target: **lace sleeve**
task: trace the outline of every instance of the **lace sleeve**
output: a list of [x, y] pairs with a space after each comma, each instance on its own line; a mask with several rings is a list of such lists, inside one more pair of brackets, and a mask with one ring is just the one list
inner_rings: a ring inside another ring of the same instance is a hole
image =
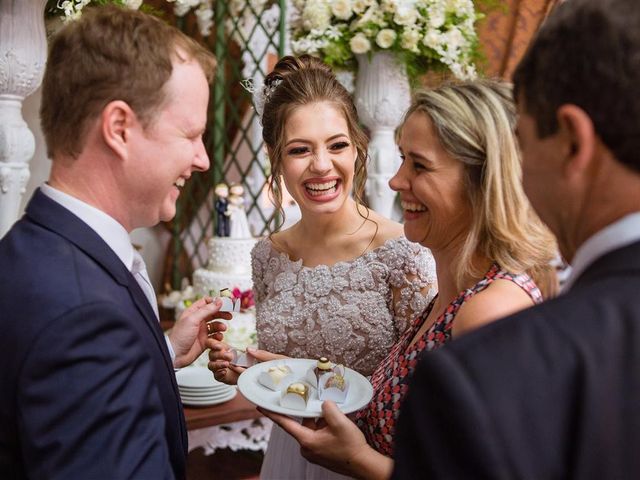
[[257, 303], [261, 303], [265, 298], [267, 293], [266, 284], [264, 280], [265, 267], [268, 260], [269, 249], [268, 240], [261, 240], [253, 247], [251, 254], [252, 273], [253, 291], [256, 304]]
[[435, 272], [435, 263], [430, 251], [418, 244], [410, 242], [403, 238], [397, 244], [399, 262], [398, 267], [391, 272], [391, 284], [393, 295], [393, 307], [394, 323], [399, 333], [404, 332], [414, 318], [426, 308], [437, 292], [437, 286]]

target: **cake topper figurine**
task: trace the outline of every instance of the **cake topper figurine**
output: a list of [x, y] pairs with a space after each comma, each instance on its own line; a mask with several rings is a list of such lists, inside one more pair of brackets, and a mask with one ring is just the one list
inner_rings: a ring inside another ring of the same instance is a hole
[[235, 238], [249, 238], [252, 236], [250, 231], [248, 222], [244, 207], [244, 188], [239, 184], [232, 184], [229, 188], [229, 195], [227, 213], [229, 215], [230, 223], [230, 237]]
[[229, 189], [227, 185], [223, 183], [219, 183], [215, 187], [214, 191], [215, 195], [215, 203], [214, 205], [216, 213], [216, 221], [215, 234], [219, 237], [228, 237], [230, 234], [230, 223], [228, 210], [229, 202], [228, 198], [229, 194]]

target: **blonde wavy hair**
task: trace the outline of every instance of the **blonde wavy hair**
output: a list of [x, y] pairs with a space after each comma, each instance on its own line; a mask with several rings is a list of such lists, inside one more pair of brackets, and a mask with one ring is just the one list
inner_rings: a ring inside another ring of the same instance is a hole
[[404, 119], [416, 112], [422, 112], [428, 116], [443, 147], [448, 154], [464, 164], [467, 196], [473, 213], [471, 227], [454, 268], [457, 286], [462, 289], [469, 279], [481, 277], [486, 273], [473, 265], [473, 257], [477, 252], [497, 263], [506, 271], [517, 274], [526, 272], [532, 277], [546, 298], [556, 294], [558, 287], [555, 270], [551, 263], [558, 253], [555, 238], [534, 212], [523, 190], [521, 180], [522, 173], [520, 155], [514, 133], [516, 117], [511, 85], [498, 80], [478, 80], [467, 82], [447, 83], [436, 89], [420, 92], [415, 97]]

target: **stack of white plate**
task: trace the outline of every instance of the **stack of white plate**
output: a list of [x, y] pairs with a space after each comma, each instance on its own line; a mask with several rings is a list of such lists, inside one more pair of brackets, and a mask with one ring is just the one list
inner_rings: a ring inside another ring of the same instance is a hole
[[176, 378], [182, 403], [186, 405], [197, 406], [209, 406], [225, 402], [231, 400], [235, 396], [237, 391], [235, 386], [230, 386], [215, 380], [211, 371], [205, 368], [194, 366], [181, 369], [176, 374]]

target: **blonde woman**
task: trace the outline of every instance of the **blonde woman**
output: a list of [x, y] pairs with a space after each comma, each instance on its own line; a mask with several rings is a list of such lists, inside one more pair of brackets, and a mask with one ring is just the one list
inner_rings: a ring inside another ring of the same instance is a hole
[[[330, 354], [332, 359], [369, 376], [417, 314], [424, 310], [435, 293], [434, 262], [428, 250], [402, 236], [402, 226], [367, 209], [362, 202], [366, 173], [367, 139], [359, 126], [353, 100], [327, 65], [310, 56], [282, 58], [265, 80], [262, 119], [264, 140], [268, 149], [273, 181], [271, 185], [278, 209], [281, 205], [284, 184], [301, 209], [301, 220], [294, 225], [259, 242], [252, 253], [259, 347], [273, 353], [300, 358], [316, 358]], [[309, 463], [300, 455], [297, 443], [281, 429], [274, 427], [261, 472], [262, 479], [304, 478], [309, 479], [338, 478], [335, 473]], [[217, 380], [234, 383], [242, 369], [230, 366], [231, 356], [223, 343], [211, 341], [210, 367]], [[265, 351], [253, 351], [258, 360], [272, 359]]]
[[488, 80], [448, 85], [417, 95], [404, 120], [398, 139], [404, 162], [389, 185], [401, 194], [406, 238], [429, 248], [435, 258], [439, 293], [394, 346], [372, 375], [375, 395], [368, 407], [357, 414], [359, 429], [330, 402], [323, 403], [324, 418], [316, 422], [305, 420], [302, 425], [282, 415], [264, 412], [298, 440], [306, 457], [338, 472], [359, 478], [388, 478], [391, 472], [395, 425], [407, 388], [408, 380], [421, 353], [436, 349], [465, 332], [519, 310], [532, 306], [556, 291], [555, 271], [550, 264], [556, 252], [555, 240], [530, 207], [520, 184], [520, 160], [514, 133], [515, 114], [510, 88], [505, 84]]

